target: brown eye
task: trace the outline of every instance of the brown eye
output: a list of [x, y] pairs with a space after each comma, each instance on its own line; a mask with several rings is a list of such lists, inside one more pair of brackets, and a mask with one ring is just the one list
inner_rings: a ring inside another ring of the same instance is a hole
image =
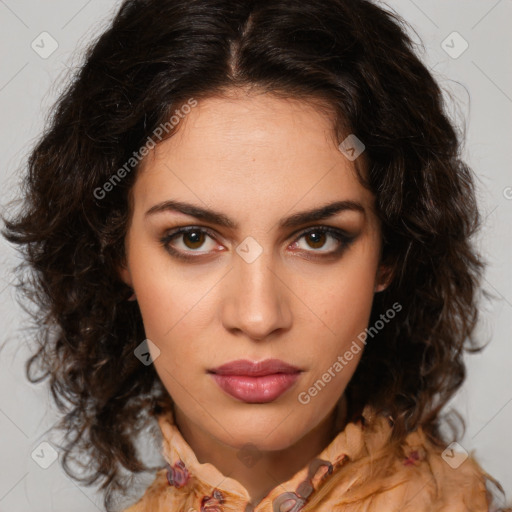
[[[175, 257], [183, 259], [191, 259], [205, 254], [218, 247], [218, 244], [215, 243], [215, 235], [208, 230], [203, 228], [191, 227], [183, 227], [166, 234], [160, 241], [164, 248]], [[204, 251], [198, 251], [198, 249], [204, 249]], [[196, 251], [199, 254], [195, 255]]]
[[[298, 240], [303, 243], [296, 242], [298, 248], [311, 252], [315, 252], [328, 253], [333, 252], [342, 245], [345, 238], [335, 230], [324, 227], [322, 228], [315, 228], [303, 233]], [[325, 249], [320, 252], [319, 249]], [[311, 249], [315, 249], [315, 251], [311, 251]]]
[[356, 239], [356, 235], [348, 235], [344, 232], [338, 229], [327, 226], [320, 226], [311, 228], [300, 235], [292, 245], [293, 249], [298, 249], [305, 254], [307, 258], [318, 257], [329, 257], [340, 256], [351, 244]]
[[183, 234], [183, 242], [186, 247], [190, 249], [198, 249], [203, 245], [205, 237], [205, 233], [201, 231], [190, 231]]
[[314, 231], [315, 232], [311, 232], [306, 235], [306, 239], [308, 244], [311, 247], [315, 249], [321, 248], [325, 243], [326, 239], [326, 233], [324, 232]]

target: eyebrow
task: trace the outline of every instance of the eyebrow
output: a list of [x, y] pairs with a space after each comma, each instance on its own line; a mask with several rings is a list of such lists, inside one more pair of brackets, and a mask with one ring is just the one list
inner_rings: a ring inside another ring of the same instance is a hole
[[[343, 211], [356, 211], [366, 214], [366, 210], [361, 203], [351, 200], [343, 200], [330, 203], [320, 207], [296, 213], [282, 219], [279, 223], [279, 229], [293, 228], [311, 222], [323, 220], [331, 217]], [[174, 200], [168, 200], [157, 204], [152, 207], [146, 212], [145, 216], [148, 216], [167, 211], [176, 211], [217, 225], [235, 230], [239, 227], [237, 223], [224, 214], [216, 211], [188, 203]]]

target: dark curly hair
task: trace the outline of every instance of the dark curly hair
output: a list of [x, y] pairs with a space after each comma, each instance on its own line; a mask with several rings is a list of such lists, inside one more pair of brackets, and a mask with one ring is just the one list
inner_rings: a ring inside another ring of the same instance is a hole
[[[121, 280], [117, 270], [124, 261], [124, 239], [130, 217], [129, 195], [139, 164], [127, 169], [125, 164], [184, 103], [221, 94], [229, 88], [247, 86], [272, 94], [320, 102], [333, 112], [338, 141], [352, 133], [365, 143], [365, 175], [357, 167], [361, 183], [375, 194], [383, 241], [382, 262], [394, 270], [391, 285], [375, 296], [370, 322], [371, 326], [397, 301], [404, 309], [371, 340], [347, 389], [350, 415], [368, 404], [394, 418], [394, 438], [400, 440], [420, 425], [435, 443], [442, 444], [441, 411], [465, 379], [464, 350], [479, 350], [474, 339], [481, 276], [486, 264], [470, 242], [480, 223], [472, 171], [460, 157], [462, 136], [447, 115], [441, 89], [419, 58], [402, 18], [366, 0], [125, 0], [107, 30], [86, 50], [85, 59], [53, 109], [48, 126], [28, 158], [22, 209], [5, 220], [4, 237], [20, 246], [25, 262], [19, 269], [19, 287], [34, 304], [37, 350], [27, 362], [27, 378], [34, 383], [47, 378], [56, 404], [65, 415], [58, 427], [66, 431], [63, 465], [68, 474], [90, 486], [100, 478], [108, 510], [114, 491], [127, 491], [122, 468], [133, 474], [149, 469], [139, 458], [134, 440], [144, 425], [172, 403], [156, 372], [140, 363], [133, 353], [145, 336], [138, 303], [126, 300], [132, 292]], [[76, 454], [89, 454], [88, 477], [74, 475], [67, 461]], [[122, 179], [111, 180], [124, 164]], [[161, 140], [175, 133], [171, 129]]]

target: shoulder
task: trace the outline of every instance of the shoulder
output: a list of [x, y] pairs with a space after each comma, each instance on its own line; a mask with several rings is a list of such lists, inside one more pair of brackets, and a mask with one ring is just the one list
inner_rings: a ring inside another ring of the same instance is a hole
[[393, 470], [388, 482], [390, 492], [403, 508], [403, 512], [437, 511], [466, 512], [488, 512], [490, 503], [490, 495], [488, 489], [489, 482], [494, 480], [483, 470], [475, 459], [460, 444], [452, 443], [443, 449], [431, 442], [421, 428], [408, 435], [393, 458]]
[[392, 441], [390, 434], [393, 427], [381, 418], [363, 427], [364, 437], [364, 447], [341, 472], [337, 481], [338, 492], [335, 501], [341, 505], [355, 504], [367, 506], [370, 511], [391, 510], [406, 512], [488, 512], [495, 509], [491, 508], [493, 499], [490, 490], [497, 482], [483, 470], [473, 456], [455, 442], [443, 448], [432, 442], [421, 427], [410, 433], [400, 442]]
[[417, 500], [436, 505], [434, 510], [449, 510], [465, 512], [470, 510], [479, 511], [488, 511], [487, 476], [476, 460], [459, 445], [454, 443], [443, 449], [432, 444], [421, 429], [408, 435], [404, 444], [404, 456], [396, 461], [396, 467], [411, 483], [410, 488], [412, 492], [417, 493]]

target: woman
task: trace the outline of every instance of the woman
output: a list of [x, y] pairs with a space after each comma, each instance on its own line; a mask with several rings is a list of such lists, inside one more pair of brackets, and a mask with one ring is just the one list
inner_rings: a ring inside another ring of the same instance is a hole
[[22, 285], [38, 306], [39, 348], [28, 363], [44, 369], [56, 401], [66, 414], [61, 426], [67, 433], [63, 462], [69, 475], [68, 459], [85, 452], [90, 458], [90, 483], [102, 480], [107, 510], [113, 510], [115, 491], [127, 492], [131, 481], [122, 478], [121, 469], [136, 473], [147, 470], [134, 441], [150, 420], [159, 422], [165, 467], [159, 468], [153, 483], [128, 511], [371, 511], [496, 510], [490, 490], [494, 481], [475, 460], [440, 433], [442, 409], [464, 381], [463, 351], [477, 345], [471, 336], [477, 320], [477, 294], [484, 263], [470, 242], [480, 224], [471, 171], [460, 158], [458, 137], [444, 110], [440, 89], [414, 52], [399, 19], [368, 1], [226, 1], [125, 0], [112, 24], [91, 48], [77, 76], [58, 103], [50, 127], [30, 156], [25, 210], [6, 222], [5, 237], [21, 246], [33, 274]]

